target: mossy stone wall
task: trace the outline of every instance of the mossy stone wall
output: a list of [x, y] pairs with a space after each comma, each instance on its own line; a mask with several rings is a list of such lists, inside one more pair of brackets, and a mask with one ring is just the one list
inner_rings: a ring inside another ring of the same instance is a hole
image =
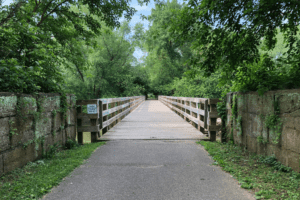
[[[279, 90], [266, 92], [263, 96], [259, 96], [257, 92], [237, 93], [227, 93], [227, 124], [226, 122], [228, 139], [230, 139], [230, 134], [232, 133], [234, 143], [244, 147], [251, 152], [267, 156], [275, 155], [278, 160], [283, 164], [290, 167], [295, 171], [300, 172], [300, 102], [300, 89], [293, 89], [289, 90]], [[271, 127], [266, 126], [268, 125], [267, 119], [272, 115], [281, 122]], [[242, 119], [241, 124], [242, 134], [239, 133], [240, 130], [236, 119], [239, 115]], [[234, 104], [237, 106], [237, 116], [232, 116]], [[233, 96], [236, 95], [236, 102], [233, 102]], [[280, 134], [276, 140], [276, 138], [278, 133]]]
[[0, 175], [6, 173], [24, 165], [29, 162], [34, 161], [41, 158], [43, 153], [47, 152], [52, 144], [58, 143], [63, 147], [68, 138], [75, 140], [76, 136], [76, 96], [69, 94], [66, 101], [68, 108], [65, 119], [61, 110], [61, 98], [60, 94], [50, 93], [40, 93], [36, 95], [31, 95], [15, 93], [0, 92]]

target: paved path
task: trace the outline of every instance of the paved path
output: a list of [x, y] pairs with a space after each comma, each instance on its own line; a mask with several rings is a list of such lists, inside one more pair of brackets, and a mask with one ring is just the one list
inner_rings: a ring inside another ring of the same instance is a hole
[[116, 125], [100, 138], [102, 140], [116, 140], [127, 139], [131, 140], [142, 139], [181, 139], [190, 140], [209, 139], [190, 124], [176, 114], [169, 108], [159, 101], [156, 100], [144, 101], [138, 108], [137, 108], [120, 122]]
[[[181, 118], [165, 109], [163, 105], [158, 102], [147, 101], [125, 118], [123, 122], [113, 128], [108, 135], [111, 140], [96, 150], [84, 165], [74, 170], [70, 176], [66, 177], [64, 181], [50, 193], [43, 198], [47, 200], [163, 200], [255, 200], [254, 196], [247, 191], [239, 186], [237, 181], [230, 176], [230, 174], [223, 172], [220, 167], [210, 165], [214, 162], [201, 145], [196, 144], [194, 139], [199, 136], [183, 123]], [[122, 133], [133, 139], [121, 140], [126, 138], [117, 131], [121, 126], [129, 128]], [[142, 138], [148, 139], [152, 136], [169, 139], [173, 137], [174, 140], [142, 140]], [[146, 129], [144, 125], [148, 124], [146, 118], [154, 120], [156, 123], [151, 122]], [[138, 120], [137, 127], [133, 129], [132, 123], [134, 123], [134, 119]], [[165, 130], [161, 133], [162, 128], [166, 128], [171, 127], [174, 134], [170, 131]], [[153, 115], [145, 115], [144, 110], [149, 110]], [[159, 105], [162, 110], [158, 111], [155, 105]], [[179, 127], [180, 131], [176, 131], [175, 126]], [[136, 134], [141, 130], [141, 136]], [[169, 121], [165, 118], [171, 116]], [[130, 134], [132, 129], [135, 133]], [[182, 140], [175, 140], [177, 138]], [[141, 113], [140, 117], [137, 116]]]

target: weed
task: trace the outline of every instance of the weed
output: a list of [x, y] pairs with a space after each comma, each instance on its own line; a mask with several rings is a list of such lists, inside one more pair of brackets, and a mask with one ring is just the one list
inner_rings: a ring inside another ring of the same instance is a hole
[[47, 159], [52, 158], [54, 157], [59, 150], [60, 146], [61, 147], [58, 143], [54, 143], [56, 144], [51, 145], [49, 149], [44, 155], [43, 157]]
[[30, 140], [25, 143], [23, 143], [23, 149], [26, 149], [28, 146], [29, 145], [33, 143], [34, 141], [35, 140]]
[[275, 114], [269, 115], [266, 116], [265, 124], [266, 126], [269, 130], [273, 130], [275, 135], [275, 139], [273, 141], [274, 144], [278, 144], [279, 140], [281, 136], [281, 132], [282, 124], [281, 120], [278, 115], [279, 115], [280, 110], [279, 108], [279, 104], [278, 100], [275, 99], [275, 96], [274, 99], [274, 110]]
[[15, 122], [13, 120], [9, 120], [10, 129], [9, 134], [10, 138], [11, 137], [14, 135], [19, 135], [14, 131], [18, 131], [17, 130], [16, 128], [12, 128], [12, 126]]
[[259, 157], [259, 162], [266, 164], [267, 164], [273, 167], [273, 169], [284, 172], [290, 172], [291, 170], [291, 168], [289, 167], [287, 167], [283, 165], [279, 162], [277, 162], [277, 160], [275, 156], [276, 155], [273, 155], [271, 156], [263, 158], [265, 157]]
[[264, 140], [262, 136], [258, 136], [257, 139], [258, 144], [259, 143], [266, 144], [269, 142], [265, 140]]
[[242, 117], [240, 116], [238, 116], [236, 120], [236, 128], [238, 131], [238, 135], [241, 136], [242, 134]]
[[76, 141], [72, 140], [69, 138], [68, 138], [65, 144], [65, 148], [68, 149], [76, 148], [80, 146]]

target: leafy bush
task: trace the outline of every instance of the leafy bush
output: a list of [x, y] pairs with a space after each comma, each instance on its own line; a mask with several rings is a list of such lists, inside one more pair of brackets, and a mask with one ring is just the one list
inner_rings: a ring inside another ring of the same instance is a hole
[[58, 143], [54, 143], [54, 144], [50, 146], [50, 148], [43, 156], [44, 158], [49, 159], [54, 157], [57, 152], [58, 152], [60, 147], [61, 147]]
[[265, 157], [261, 156], [259, 158], [259, 162], [266, 164], [267, 164], [273, 167], [273, 169], [284, 172], [290, 172], [291, 170], [291, 168], [281, 164], [280, 162], [277, 162], [277, 160], [275, 156], [276, 155], [271, 155], [273, 156], [269, 156]]
[[173, 92], [173, 96], [194, 97], [207, 98], [220, 98], [222, 94], [222, 88], [218, 87], [218, 83], [219, 73], [216, 73], [211, 76], [212, 77], [206, 78], [204, 76], [198, 75], [195, 77], [191, 77], [185, 76], [180, 79], [179, 78], [175, 78], [173, 82], [167, 86], [165, 87], [167, 92], [168, 91], [172, 91]]
[[238, 91], [242, 92], [253, 91], [257, 91], [262, 96], [266, 91], [280, 89], [289, 89], [296, 88], [300, 87], [300, 82], [298, 78], [300, 74], [300, 70], [295, 67], [290, 67], [286, 64], [278, 62], [276, 66], [274, 61], [266, 54], [261, 54], [261, 60], [257, 63], [241, 66], [238, 67], [233, 80], [232, 83], [231, 91]]
[[68, 138], [65, 144], [65, 148], [68, 149], [72, 149], [79, 146], [79, 145], [76, 141], [72, 140], [69, 138]]

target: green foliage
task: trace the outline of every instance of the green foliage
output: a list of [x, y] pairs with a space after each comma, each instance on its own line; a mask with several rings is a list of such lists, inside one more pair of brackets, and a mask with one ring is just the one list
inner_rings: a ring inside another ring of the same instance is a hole
[[212, 98], [220, 98], [222, 93], [222, 88], [217, 87], [218, 83], [218, 79], [219, 73], [218, 75], [217, 73], [212, 76], [208, 78], [202, 77], [204, 76], [198, 75], [193, 78], [185, 77], [185, 76], [180, 79], [179, 78], [175, 78], [172, 83], [171, 83], [165, 87], [168, 93], [172, 92], [174, 97], [175, 96], [191, 97]]
[[24, 114], [27, 105], [29, 104], [27, 103], [30, 103], [23, 98], [19, 98], [18, 96], [17, 101], [16, 110], [16, 114], [17, 118], [23, 120], [21, 121], [25, 121], [27, 118], [25, 112]]
[[148, 99], [155, 99], [155, 94], [154, 96], [151, 92], [149, 95], [148, 93]]
[[[130, 7], [123, 1], [112, 4], [108, 2], [92, 1], [81, 0], [77, 1], [68, 0], [63, 3], [56, 1], [16, 1], [8, 6], [4, 6], [0, 5], [0, 32], [1, 36], [0, 41], [0, 91], [9, 92], [34, 93], [35, 92], [60, 92], [63, 90], [64, 76], [60, 67], [61, 64], [73, 63], [79, 71], [86, 69], [84, 57], [83, 49], [78, 46], [83, 43], [95, 47], [98, 45], [93, 41], [94, 36], [101, 34], [101, 27], [102, 23], [106, 23], [109, 27], [117, 27], [120, 25], [118, 21], [125, 10], [125, 18], [128, 20], [134, 15], [135, 9]], [[103, 22], [99, 21], [96, 17], [103, 19]], [[75, 7], [79, 8], [76, 11]]]
[[236, 119], [236, 128], [238, 132], [238, 136], [241, 136], [242, 134], [242, 116], [238, 116]]
[[237, 108], [237, 95], [234, 94], [233, 97], [232, 102], [232, 106], [231, 110], [232, 110], [231, 120], [233, 121], [237, 116], [238, 111]]
[[[300, 76], [299, 58], [300, 38], [298, 34], [299, 30], [299, 26], [294, 25], [299, 21], [299, 14], [298, 17], [293, 16], [299, 12], [296, 1], [292, 3], [286, 0], [279, 5], [264, 1], [255, 2], [251, 1], [247, 3], [230, 0], [225, 4], [219, 1], [202, 1], [196, 5], [194, 1], [190, 1], [179, 10], [172, 10], [174, 16], [170, 22], [165, 27], [173, 38], [175, 43], [182, 44], [187, 41], [192, 41], [191, 49], [197, 52], [186, 63], [190, 68], [190, 74], [204, 73], [204, 76], [210, 76], [219, 69], [221, 70], [221, 76], [219, 79], [220, 86], [233, 85], [230, 91], [258, 91], [260, 95], [269, 90], [300, 88], [300, 80], [296, 78]], [[280, 23], [276, 25], [279, 29], [274, 26], [274, 21], [280, 22], [288, 17], [289, 23]], [[240, 24], [240, 18], [246, 19], [247, 25]], [[252, 5], [257, 5], [260, 14], [257, 16], [257, 8]], [[288, 10], [292, 12], [282, 12], [278, 10]], [[280, 56], [278, 58], [272, 59], [276, 56]], [[279, 43], [276, 47], [277, 40]]]
[[[171, 10], [180, 10], [182, 6], [176, 1], [161, 2], [161, 4], [156, 4], [155, 9], [152, 9], [151, 14], [146, 18], [150, 21], [151, 25], [141, 39], [140, 49], [148, 52], [147, 58], [143, 59], [145, 68], [149, 78], [149, 85], [150, 89], [149, 93], [158, 94], [173, 95], [176, 89], [179, 89], [176, 85], [180, 82], [186, 82], [186, 80], [180, 80], [184, 72], [190, 67], [183, 64], [189, 58], [192, 53], [190, 47], [190, 41], [185, 41], [184, 45], [179, 45], [179, 43], [174, 42], [174, 38], [172, 38], [170, 33], [166, 31], [173, 18], [175, 17]], [[180, 88], [177, 93], [182, 92]]]
[[257, 142], [262, 144], [266, 144], [269, 142], [265, 140], [264, 139], [262, 136], [258, 136], [257, 138]]
[[13, 120], [9, 120], [10, 129], [9, 134], [10, 138], [11, 137], [14, 135], [19, 135], [16, 133], [17, 129], [18, 128], [12, 128], [12, 126], [15, 122]]
[[269, 129], [269, 133], [273, 133], [275, 135], [275, 139], [273, 141], [274, 144], [278, 144], [279, 140], [281, 136], [282, 123], [281, 120], [278, 116], [280, 111], [279, 104], [278, 100], [274, 99], [274, 110], [275, 114], [267, 115], [265, 120], [265, 124], [268, 129]]
[[[94, 38], [100, 48], [93, 48], [88, 55], [85, 56], [89, 63], [89, 65], [85, 71], [74, 68], [75, 69], [63, 66], [66, 77], [66, 89], [68, 93], [72, 93], [76, 95], [77, 99], [89, 99], [126, 96], [138, 96], [145, 93], [145, 91], [148, 86], [147, 79], [147, 75], [141, 66], [132, 66], [136, 59], [133, 55], [134, 49], [138, 42], [136, 38], [138, 38], [140, 33], [143, 30], [139, 30], [130, 38], [129, 36], [131, 29], [128, 22], [124, 21], [118, 29], [112, 30], [107, 27], [103, 24], [104, 29], [108, 31]], [[135, 28], [140, 28], [141, 24], [137, 24]], [[83, 49], [87, 47], [82, 46]]]
[[23, 143], [23, 149], [26, 149], [28, 146], [29, 145], [33, 143], [34, 141], [35, 140], [30, 140], [25, 143]]
[[219, 99], [223, 101], [217, 103], [217, 107], [218, 117], [219, 115], [223, 122], [226, 122], [227, 120], [227, 111], [225, 98], [221, 98], [223, 99]]
[[31, 113], [34, 117], [34, 123], [36, 127], [36, 124], [41, 118], [42, 113], [44, 112], [44, 108], [42, 106], [43, 102], [44, 104], [45, 98], [43, 97], [39, 98], [38, 98], [36, 102], [37, 104], [37, 109], [36, 113], [35, 111], [30, 111], [30, 115]]
[[270, 165], [273, 169], [284, 172], [290, 172], [291, 170], [291, 168], [289, 167], [287, 167], [283, 165], [279, 162], [277, 160], [275, 156], [276, 155], [273, 155], [271, 156], [264, 157], [262, 156], [259, 157], [259, 162], [262, 163]]
[[60, 112], [62, 113], [63, 119], [66, 119], [67, 112], [69, 105], [67, 101], [67, 97], [65, 92], [64, 92], [60, 94]]
[[268, 127], [270, 131], [271, 130], [274, 130], [275, 138], [273, 142], [275, 143], [273, 144], [277, 144], [278, 143], [281, 136], [281, 129], [282, 123], [279, 117], [278, 116], [273, 114], [274, 115], [269, 115], [266, 117], [266, 121], [265, 121], [267, 129]]
[[261, 155], [257, 155], [246, 150], [246, 149], [236, 145], [227, 143], [213, 142], [201, 141], [196, 143], [203, 145], [210, 155], [214, 160], [214, 165], [218, 165], [225, 171], [231, 174], [234, 179], [236, 179], [243, 188], [258, 191], [255, 194], [256, 199], [299, 199], [299, 192], [298, 190], [300, 182], [300, 174], [294, 171], [289, 167], [283, 165], [277, 161], [274, 155], [265, 157]]
[[266, 91], [280, 89], [290, 89], [295, 87], [299, 81], [295, 79], [290, 80], [294, 73], [299, 73], [293, 70], [289, 70], [285, 67], [270, 67], [270, 65], [274, 65], [274, 61], [273, 61], [265, 54], [261, 56], [261, 60], [257, 64], [253, 64], [249, 65], [246, 64], [242, 67], [238, 67], [235, 76], [234, 81], [233, 79], [232, 84], [231, 91], [239, 91], [243, 92], [252, 91], [256, 91], [262, 96]]
[[44, 153], [43, 158], [48, 159], [50, 159], [54, 157], [57, 153], [61, 147], [58, 143], [55, 143], [49, 147], [49, 150]]
[[65, 148], [68, 149], [72, 149], [80, 146], [77, 142], [69, 138], [68, 138], [65, 144]]

